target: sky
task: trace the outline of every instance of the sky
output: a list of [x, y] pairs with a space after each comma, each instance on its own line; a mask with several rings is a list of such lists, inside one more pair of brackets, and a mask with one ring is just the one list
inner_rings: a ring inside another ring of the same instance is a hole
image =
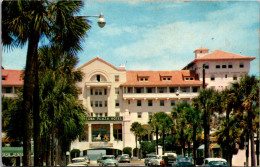
[[[257, 58], [251, 62], [250, 75], [254, 75], [259, 76], [259, 2], [255, 1], [247, 2], [249, 1], [191, 1], [187, 2], [175, 1], [145, 1], [84, 1], [84, 7], [78, 15], [98, 15], [102, 12], [106, 21], [105, 28], [99, 28], [97, 24], [98, 18], [89, 17], [92, 28], [87, 32], [87, 36], [82, 43], [83, 50], [78, 55], [79, 60], [77, 67], [82, 65], [96, 57], [101, 58], [117, 67], [124, 63], [126, 70], [180, 70], [189, 63], [194, 60], [194, 55], [193, 51], [200, 47], [208, 48], [212, 52], [217, 49], [241, 55], [255, 57]], [[19, 48], [8, 51], [2, 47], [2, 66], [6, 69], [24, 69], [26, 60], [27, 44], [23, 49]]]

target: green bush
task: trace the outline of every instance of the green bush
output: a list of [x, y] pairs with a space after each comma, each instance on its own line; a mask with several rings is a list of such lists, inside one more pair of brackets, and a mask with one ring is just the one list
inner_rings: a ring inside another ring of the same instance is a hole
[[132, 148], [130, 147], [127, 147], [123, 148], [123, 154], [128, 154], [131, 158], [132, 154]]
[[79, 157], [80, 155], [80, 150], [78, 149], [73, 149], [72, 151], [71, 149], [70, 156], [71, 154], [71, 159], [76, 158], [74, 157]]

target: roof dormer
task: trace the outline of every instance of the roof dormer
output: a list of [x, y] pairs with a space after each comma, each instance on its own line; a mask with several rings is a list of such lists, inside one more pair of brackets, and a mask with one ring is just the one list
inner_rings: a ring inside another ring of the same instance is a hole
[[195, 59], [198, 58], [202, 57], [207, 54], [209, 53], [209, 49], [201, 47], [197, 49], [192, 52], [195, 53]]

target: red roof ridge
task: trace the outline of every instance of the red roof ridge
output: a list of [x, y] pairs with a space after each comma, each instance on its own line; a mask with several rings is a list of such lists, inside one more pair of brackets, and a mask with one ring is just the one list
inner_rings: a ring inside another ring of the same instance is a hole
[[119, 71], [125, 71], [125, 69], [118, 68], [104, 60], [98, 57], [97, 57], [93, 59], [79, 67], [76, 69], [80, 69], [88, 65], [97, 60], [98, 60], [102, 62], [115, 69]]

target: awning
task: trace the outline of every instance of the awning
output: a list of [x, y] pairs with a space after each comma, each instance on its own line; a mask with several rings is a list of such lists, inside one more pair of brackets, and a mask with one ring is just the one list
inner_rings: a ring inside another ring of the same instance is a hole
[[[2, 147], [2, 157], [18, 157], [23, 156], [23, 147]], [[33, 155], [33, 147], [31, 147], [31, 155]]]
[[23, 147], [2, 147], [2, 157], [18, 157], [23, 156]]
[[203, 143], [201, 146], [199, 146], [197, 150], [204, 150], [204, 146], [205, 147]]
[[217, 144], [213, 147], [211, 148], [213, 149], [220, 149], [222, 147], [218, 144]]

